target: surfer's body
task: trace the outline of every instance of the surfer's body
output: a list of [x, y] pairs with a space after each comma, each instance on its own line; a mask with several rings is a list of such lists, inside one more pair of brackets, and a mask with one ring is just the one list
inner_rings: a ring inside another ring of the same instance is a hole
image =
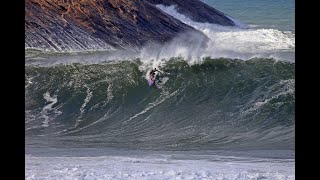
[[156, 75], [156, 71], [157, 73], [158, 71], [155, 67], [155, 69], [150, 71], [149, 76], [150, 74], [150, 79], [153, 80], [155, 80]]
[[152, 69], [149, 73], [149, 81], [148, 79], [149, 86], [156, 86], [156, 78], [159, 71], [155, 68], [156, 69]]

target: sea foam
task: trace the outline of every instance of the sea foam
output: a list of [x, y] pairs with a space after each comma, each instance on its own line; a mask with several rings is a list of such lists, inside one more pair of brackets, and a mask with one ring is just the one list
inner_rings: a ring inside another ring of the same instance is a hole
[[[210, 161], [199, 159], [189, 160], [190, 154], [183, 159], [171, 158], [173, 155], [157, 154], [159, 155], [133, 156], [109, 156], [87, 157], [42, 157], [26, 156], [26, 179], [114, 179], [130, 179], [134, 180], [147, 179], [210, 179], [214, 180], [223, 179], [227, 180], [240, 179], [281, 179], [291, 180], [295, 179], [294, 170], [294, 161], [289, 159], [278, 160], [258, 158], [251, 158], [245, 159], [237, 157], [225, 156], [218, 156], [213, 158], [216, 160]], [[191, 155], [192, 158], [196, 158], [196, 156]]]
[[[179, 56], [193, 60], [209, 56], [213, 58], [225, 57], [226, 58], [234, 58], [247, 60], [256, 57], [271, 58], [275, 58], [282, 60], [295, 61], [294, 55], [295, 49], [295, 34], [288, 31], [284, 32], [276, 29], [251, 29], [243, 23], [238, 20], [231, 18], [238, 25], [234, 27], [228, 26], [223, 26], [215, 24], [195, 22], [188, 17], [177, 12], [175, 6], [171, 6], [157, 5], [157, 7], [166, 13], [172, 16], [202, 32], [210, 39], [206, 48], [202, 49], [195, 48], [194, 43], [192, 46], [187, 44], [182, 45], [176, 43], [178, 38], [184, 37], [183, 35], [175, 39], [165, 47], [159, 50], [161, 55], [158, 54], [152, 58], [166, 58], [169, 56]], [[147, 59], [151, 57], [142, 57], [142, 59]], [[188, 34], [188, 38], [192, 35]]]

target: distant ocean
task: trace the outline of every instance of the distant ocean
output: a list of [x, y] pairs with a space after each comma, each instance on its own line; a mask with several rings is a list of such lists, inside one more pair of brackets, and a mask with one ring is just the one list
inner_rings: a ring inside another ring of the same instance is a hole
[[290, 31], [295, 32], [295, 0], [245, 0], [241, 1], [237, 0], [202, 0], [202, 1], [229, 15], [247, 24], [252, 27], [261, 28], [270, 28], [277, 29], [283, 31]]
[[[164, 48], [144, 47], [141, 52], [87, 52], [81, 53], [71, 52], [57, 53], [26, 49], [25, 68], [25, 109], [26, 179], [135, 179], [139, 180], [164, 179], [273, 179], [282, 180], [295, 179], [295, 39], [294, 0], [252, 0], [248, 1], [230, 0], [202, 0], [230, 17], [241, 27], [225, 27], [213, 24], [195, 22], [177, 12], [175, 8], [157, 5], [158, 8], [207, 35], [210, 40], [206, 49], [202, 49], [196, 44], [182, 44], [174, 41]], [[158, 77], [157, 88], [149, 87], [146, 80], [150, 69], [155, 67], [162, 71]]]

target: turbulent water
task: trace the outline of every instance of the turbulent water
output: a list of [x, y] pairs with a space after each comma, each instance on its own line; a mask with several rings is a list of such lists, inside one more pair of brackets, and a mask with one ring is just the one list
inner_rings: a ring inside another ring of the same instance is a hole
[[199, 57], [204, 57], [209, 56], [215, 58], [225, 57], [230, 58], [236, 58], [245, 60], [250, 59], [255, 57], [272, 58], [279, 60], [291, 61], [295, 61], [295, 33], [292, 31], [283, 31], [272, 28], [261, 28], [257, 29], [249, 28], [249, 26], [236, 19], [232, 18], [238, 27], [227, 27], [214, 24], [194, 22], [189, 18], [177, 12], [175, 6], [169, 6], [157, 5], [158, 8], [187, 24], [204, 33], [210, 39], [205, 48], [199, 46], [202, 39], [198, 38], [199, 42], [188, 43], [187, 38], [193, 35], [185, 35], [181, 37], [178, 37], [162, 49], [157, 48], [157, 54], [150, 57], [157, 58], [158, 56], [166, 58], [181, 56], [188, 59], [195, 59]]

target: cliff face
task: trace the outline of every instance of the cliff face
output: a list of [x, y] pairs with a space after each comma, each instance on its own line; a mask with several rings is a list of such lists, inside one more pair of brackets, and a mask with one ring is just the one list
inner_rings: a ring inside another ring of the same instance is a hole
[[157, 2], [142, 0], [43, 0], [25, 0], [25, 48], [29, 47], [55, 51], [100, 50], [130, 48], [138, 48], [149, 42], [153, 42], [162, 43], [167, 42], [183, 32], [194, 32], [204, 37], [202, 33], [159, 10], [154, 4]]

